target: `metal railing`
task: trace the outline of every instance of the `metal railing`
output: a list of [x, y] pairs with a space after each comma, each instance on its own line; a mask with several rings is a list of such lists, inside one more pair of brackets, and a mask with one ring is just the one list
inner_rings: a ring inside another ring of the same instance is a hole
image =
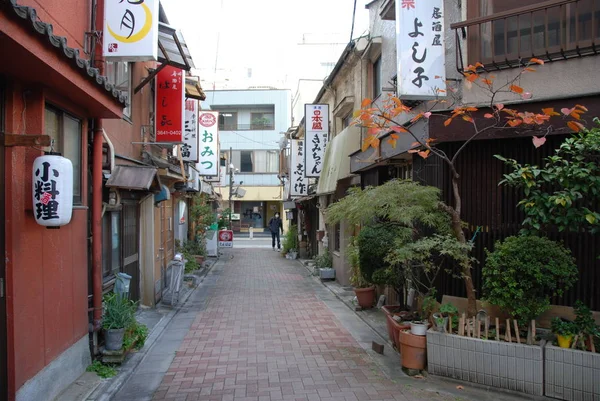
[[239, 131], [262, 130], [275, 130], [274, 123], [264, 123], [244, 124], [228, 123], [224, 124], [220, 123], [219, 126], [219, 130], [224, 131]]
[[600, 0], [551, 0], [532, 5], [452, 24], [451, 28], [455, 30], [457, 50], [457, 65], [460, 72], [465, 69], [461, 39], [467, 39], [468, 64], [483, 63], [486, 70], [520, 67], [534, 57], [547, 62], [600, 54]]

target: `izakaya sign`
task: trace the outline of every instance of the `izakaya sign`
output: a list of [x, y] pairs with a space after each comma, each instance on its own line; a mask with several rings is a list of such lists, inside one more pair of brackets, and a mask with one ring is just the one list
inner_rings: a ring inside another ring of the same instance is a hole
[[103, 55], [107, 60], [126, 61], [146, 61], [157, 60], [158, 38], [159, 0], [104, 0], [104, 12]]
[[290, 181], [290, 196], [305, 196], [308, 192], [308, 180], [305, 175], [304, 140], [291, 140], [291, 172], [292, 170]]
[[32, 175], [33, 181], [33, 211], [36, 222], [40, 225], [48, 227], [59, 227], [68, 224], [72, 218], [73, 196], [73, 166], [70, 160], [55, 154], [48, 154], [34, 159]]
[[169, 143], [182, 143], [182, 136], [184, 117], [185, 86], [183, 80], [183, 71], [177, 68], [170, 66], [166, 66], [157, 74], [156, 81], [156, 115], [156, 142]]
[[181, 149], [183, 161], [198, 162], [198, 100], [185, 100], [185, 123], [183, 135], [183, 144]]
[[328, 141], [329, 123], [329, 106], [325, 104], [305, 104], [305, 132], [306, 132], [304, 144], [305, 160], [305, 177], [319, 177], [321, 172], [325, 150]]
[[431, 99], [444, 95], [446, 87], [445, 80], [445, 56], [443, 0], [396, 0], [396, 34], [398, 77], [398, 97], [410, 99]]
[[199, 162], [197, 166], [201, 176], [219, 176], [219, 170], [218, 127], [218, 112], [212, 112], [202, 111], [199, 116]]

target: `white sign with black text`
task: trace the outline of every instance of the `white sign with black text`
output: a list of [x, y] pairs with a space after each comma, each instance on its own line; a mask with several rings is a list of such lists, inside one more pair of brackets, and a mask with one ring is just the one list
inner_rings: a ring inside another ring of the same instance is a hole
[[183, 143], [181, 150], [183, 160], [189, 162], [198, 162], [198, 102], [197, 100], [187, 99], [185, 102], [185, 115], [183, 137]]
[[218, 122], [218, 112], [201, 111], [199, 117], [199, 163], [197, 164], [200, 176], [219, 176], [219, 153]]
[[305, 175], [304, 140], [291, 140], [291, 168], [290, 191], [290, 197], [305, 196], [308, 194], [308, 179]]
[[305, 177], [319, 177], [322, 169], [328, 138], [329, 128], [329, 105], [325, 104], [305, 104], [305, 141], [304, 145], [305, 159]]
[[446, 86], [444, 32], [444, 17], [443, 0], [396, 0], [396, 35], [398, 78], [398, 96], [407, 99], [432, 99], [445, 96]]

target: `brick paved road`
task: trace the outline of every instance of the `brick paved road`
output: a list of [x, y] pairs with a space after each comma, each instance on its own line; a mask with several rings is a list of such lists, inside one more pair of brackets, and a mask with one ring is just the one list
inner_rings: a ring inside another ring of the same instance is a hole
[[210, 288], [206, 307], [198, 313], [155, 394], [153, 400], [179, 400], [183, 401], [210, 400], [268, 401], [273, 400], [418, 400], [447, 399], [438, 394], [388, 380], [369, 356], [315, 293], [319, 286], [297, 262], [286, 260], [278, 253], [263, 249], [233, 250], [234, 259], [228, 261], [217, 275], [217, 281]]

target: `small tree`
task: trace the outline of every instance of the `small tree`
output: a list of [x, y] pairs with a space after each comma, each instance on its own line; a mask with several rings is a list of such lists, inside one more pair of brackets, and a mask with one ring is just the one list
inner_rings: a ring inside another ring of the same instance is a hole
[[[470, 65], [463, 71], [466, 89], [476, 86], [488, 94], [488, 101], [483, 106], [488, 111], [482, 117], [479, 106], [465, 104], [454, 95], [461, 92], [458, 87], [450, 87], [454, 82], [448, 82], [450, 96], [446, 99], [434, 99], [421, 112], [414, 112], [397, 97], [388, 95], [381, 106], [373, 105], [371, 99], [363, 99], [360, 109], [353, 114], [357, 119], [354, 123], [359, 124], [367, 129], [362, 146], [363, 152], [371, 147], [377, 149], [380, 145], [380, 135], [390, 133], [388, 141], [394, 148], [400, 135], [410, 135], [415, 141], [408, 153], [415, 153], [424, 158], [434, 155], [447, 165], [450, 176], [453, 204], [443, 206], [451, 219], [453, 236], [461, 243], [468, 244], [461, 219], [463, 204], [460, 192], [460, 173], [457, 166], [457, 159], [467, 148], [468, 144], [485, 134], [489, 134], [508, 129], [518, 129], [533, 135], [533, 144], [537, 147], [542, 146], [550, 132], [561, 131], [550, 125], [551, 118], [561, 116], [567, 120], [567, 129], [577, 132], [584, 128], [580, 115], [588, 110], [583, 106], [577, 105], [570, 109], [565, 108], [559, 113], [550, 108], [541, 109], [541, 113], [529, 112], [519, 112], [496, 101], [501, 95], [510, 93], [523, 99], [529, 99], [532, 95], [517, 84], [523, 74], [534, 72], [532, 65], [545, 63], [541, 60], [532, 57], [508, 82], [496, 83], [493, 75], [486, 73], [483, 64]], [[466, 140], [453, 155], [449, 155], [436, 145], [435, 139], [415, 130], [413, 124], [422, 119], [437, 118], [445, 118], [444, 126], [448, 126], [458, 119], [468, 123], [465, 129], [468, 134]], [[464, 280], [468, 301], [468, 315], [473, 316], [476, 312], [476, 295], [472, 279], [470, 258], [462, 258], [461, 274]], [[443, 108], [454, 108], [451, 114], [435, 111]], [[437, 95], [444, 96], [446, 91], [439, 89]], [[402, 118], [407, 115], [413, 118]]]
[[527, 216], [523, 223], [526, 232], [543, 232], [555, 227], [560, 231], [571, 231], [576, 232], [584, 230], [594, 234], [600, 231], [600, 155], [600, 119], [594, 118], [596, 126], [588, 130], [583, 130], [569, 138], [556, 150], [554, 155], [546, 158], [544, 166], [521, 165], [516, 160], [495, 156], [507, 164], [513, 171], [505, 175], [501, 184], [523, 189], [524, 197], [518, 204]]
[[493, 304], [497, 305], [523, 324], [527, 325], [549, 307], [551, 297], [561, 295], [575, 283], [578, 277], [578, 271], [573, 257], [570, 256], [570, 251], [560, 244], [545, 238], [533, 236], [507, 237], [503, 242], [496, 242], [494, 252], [487, 251], [487, 258], [485, 267], [483, 271], [483, 288], [485, 299]]

